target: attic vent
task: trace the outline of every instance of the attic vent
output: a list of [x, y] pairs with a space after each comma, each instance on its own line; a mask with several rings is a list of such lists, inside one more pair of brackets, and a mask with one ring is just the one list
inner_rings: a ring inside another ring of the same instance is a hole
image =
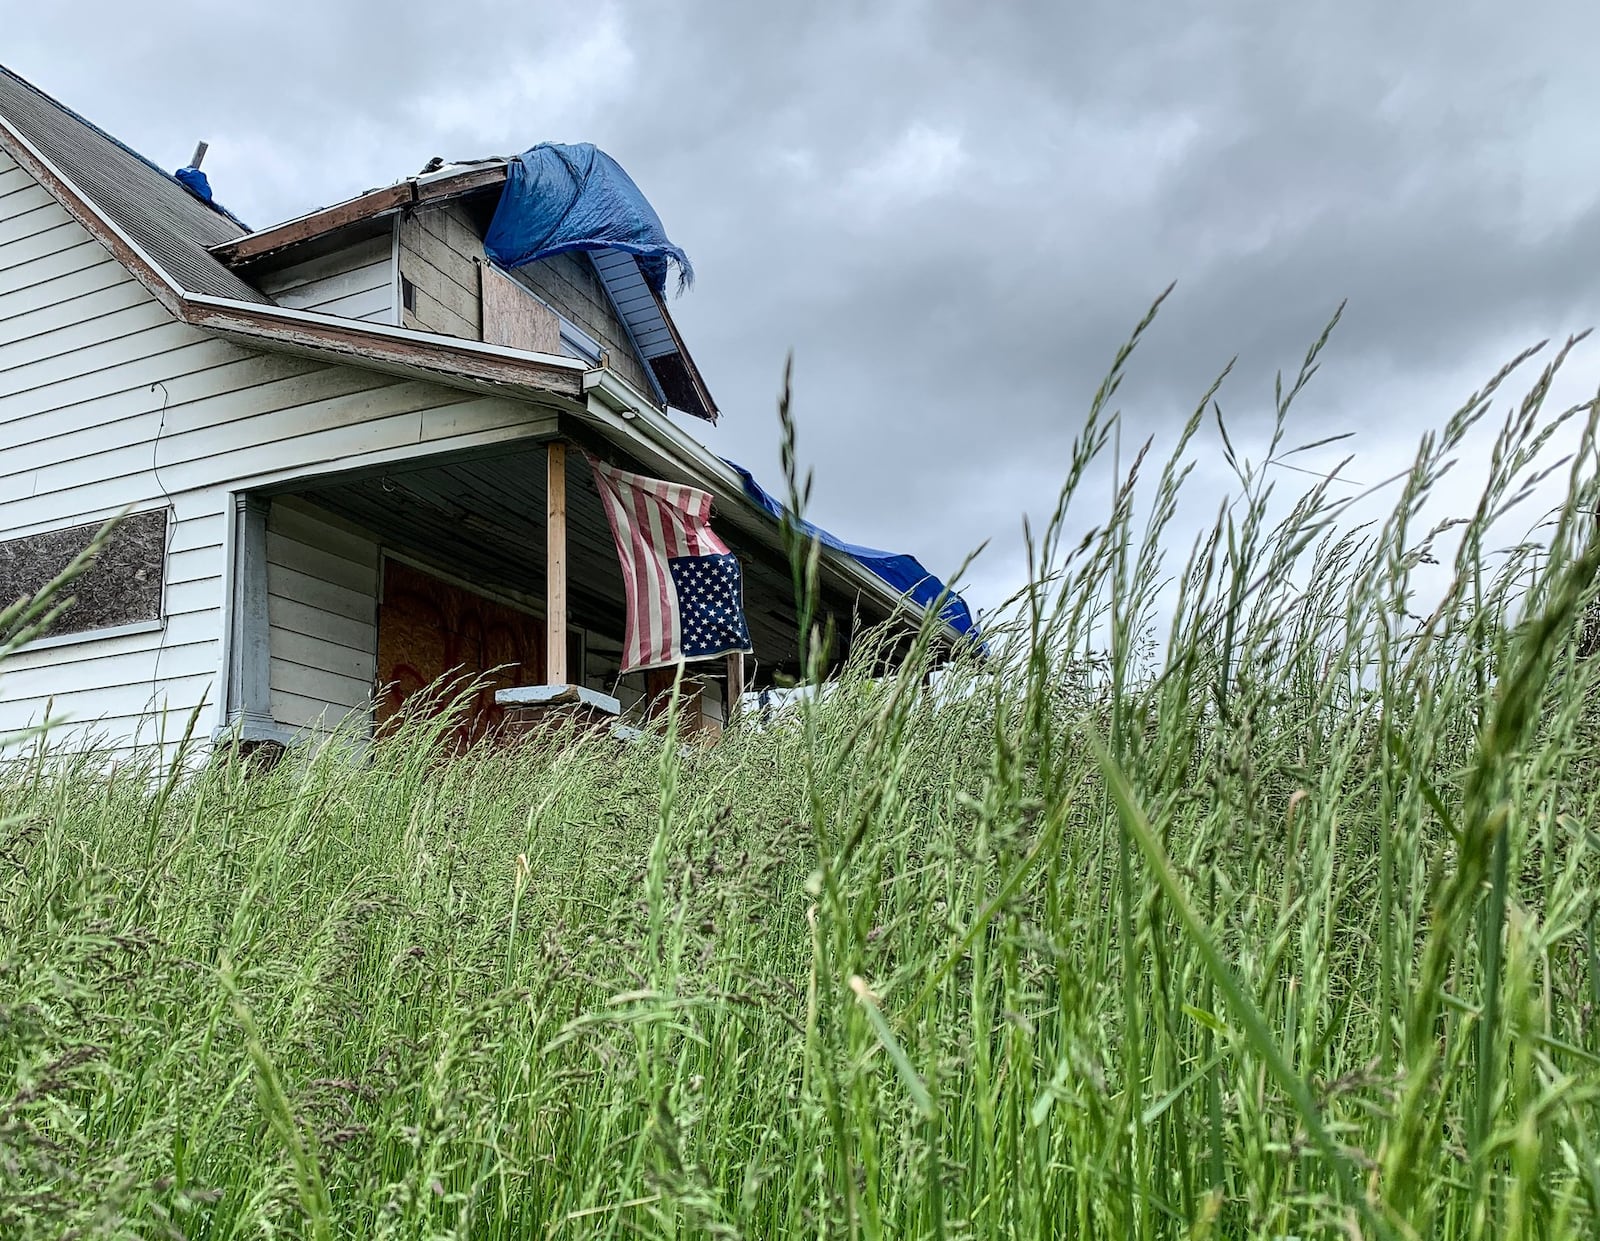
[[401, 297], [403, 311], [415, 313], [415, 287], [408, 277], [401, 274]]

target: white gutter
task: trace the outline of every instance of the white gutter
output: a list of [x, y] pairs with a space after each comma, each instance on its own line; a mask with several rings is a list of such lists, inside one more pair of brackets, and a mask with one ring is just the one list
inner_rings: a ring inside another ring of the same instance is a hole
[[271, 303], [260, 303], [188, 293], [184, 300], [193, 306], [225, 313], [239, 313], [314, 326], [337, 328], [342, 331], [436, 349], [442, 349], [495, 360], [533, 363], [571, 372], [584, 372], [587, 366], [582, 360], [562, 355], [520, 350], [469, 339], [333, 315], [323, 312], [294, 309]]
[[[651, 401], [620, 376], [605, 367], [586, 371], [582, 381], [589, 398], [581, 416], [608, 432], [608, 438], [637, 442], [644, 438], [654, 450], [655, 459], [709, 492], [722, 503], [722, 514], [769, 545], [781, 548], [776, 518], [754, 507], [745, 492], [743, 480], [735, 470], [672, 423]], [[851, 587], [871, 597], [892, 614], [903, 609], [918, 617], [925, 611], [849, 555], [824, 545], [821, 549], [822, 561]]]

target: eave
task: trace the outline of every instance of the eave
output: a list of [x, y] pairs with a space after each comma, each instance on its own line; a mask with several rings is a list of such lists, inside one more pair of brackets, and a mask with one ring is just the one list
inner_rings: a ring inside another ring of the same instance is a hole
[[432, 204], [503, 184], [506, 178], [505, 164], [500, 162], [455, 173], [414, 177], [211, 247], [209, 252], [225, 265], [234, 267], [268, 258], [279, 251], [351, 226], [403, 210]]

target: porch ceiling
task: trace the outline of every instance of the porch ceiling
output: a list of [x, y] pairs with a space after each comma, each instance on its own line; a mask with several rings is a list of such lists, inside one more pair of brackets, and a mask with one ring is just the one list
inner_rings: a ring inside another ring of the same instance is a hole
[[[546, 453], [542, 443], [508, 450], [504, 447], [316, 480], [314, 485], [281, 487], [366, 529], [387, 550], [494, 589], [542, 599], [545, 593], [546, 501]], [[623, 586], [618, 559], [599, 496], [581, 455], [571, 454], [567, 469], [569, 612], [574, 623], [621, 639], [624, 622]], [[797, 639], [790, 570], [769, 550], [741, 537], [736, 526], [713, 519], [719, 533], [739, 555], [744, 570], [746, 611], [755, 650], [757, 683], [768, 683], [776, 670], [793, 671]], [[824, 598], [844, 633], [849, 632], [851, 602], [840, 595]]]

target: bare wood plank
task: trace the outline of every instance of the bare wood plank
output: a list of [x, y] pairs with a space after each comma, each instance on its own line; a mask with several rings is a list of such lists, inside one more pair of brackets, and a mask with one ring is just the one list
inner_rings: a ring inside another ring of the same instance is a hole
[[458, 196], [505, 183], [507, 175], [506, 165], [496, 164], [476, 169], [418, 187], [417, 202], [422, 203], [434, 202], [443, 198]]
[[222, 263], [232, 265], [258, 258], [297, 243], [399, 208], [412, 202], [416, 188], [409, 181], [372, 191], [345, 202], [254, 233], [211, 247], [210, 252]]
[[744, 653], [735, 651], [728, 654], [726, 658], [727, 678], [727, 700], [725, 714], [728, 724], [733, 723], [738, 714], [746, 679]]
[[483, 296], [482, 301], [484, 342], [541, 353], [559, 353], [561, 348], [561, 332], [559, 316], [535, 298], [520, 284], [489, 265], [482, 265]]
[[546, 652], [546, 681], [551, 684], [566, 684], [568, 680], [567, 651], [566, 470], [566, 444], [560, 441], [552, 441], [547, 447], [547, 528], [546, 551], [547, 583], [546, 615], [547, 629]]

